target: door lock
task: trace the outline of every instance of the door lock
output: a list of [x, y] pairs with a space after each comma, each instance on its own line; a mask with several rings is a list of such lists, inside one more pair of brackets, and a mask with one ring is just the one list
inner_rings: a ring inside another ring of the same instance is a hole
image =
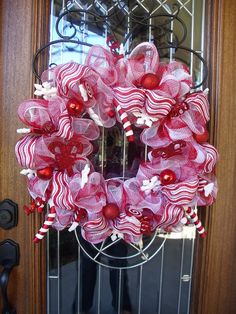
[[16, 203], [9, 199], [6, 199], [1, 202], [0, 203], [0, 227], [4, 229], [8, 229], [12, 228], [16, 226], [18, 221], [18, 206]]

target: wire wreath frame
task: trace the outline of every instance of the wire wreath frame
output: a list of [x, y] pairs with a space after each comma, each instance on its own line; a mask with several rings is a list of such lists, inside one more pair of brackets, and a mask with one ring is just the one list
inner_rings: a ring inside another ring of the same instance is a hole
[[[98, 248], [98, 245], [86, 243], [86, 246], [82, 243], [77, 230], [75, 230], [75, 236], [78, 243], [80, 247], [83, 251], [90, 259], [98, 264], [107, 268], [116, 269], [129, 269], [137, 267], [142, 265], [146, 263], [156, 256], [160, 251], [166, 242], [167, 238], [163, 237], [158, 245], [151, 254], [147, 251], [150, 249], [151, 245], [155, 245], [154, 242], [157, 238], [159, 231], [157, 230], [153, 233], [149, 242], [143, 248], [139, 248], [139, 247], [131, 243], [125, 243], [126, 246], [130, 246], [137, 253], [131, 254], [126, 254], [122, 256], [114, 255], [108, 253], [105, 251], [118, 243], [123, 239], [118, 239], [106, 245], [107, 239], [102, 242]], [[92, 255], [90, 252], [91, 248], [93, 251]], [[123, 266], [116, 266], [120, 263]], [[89, 245], [89, 249], [85, 247]]]

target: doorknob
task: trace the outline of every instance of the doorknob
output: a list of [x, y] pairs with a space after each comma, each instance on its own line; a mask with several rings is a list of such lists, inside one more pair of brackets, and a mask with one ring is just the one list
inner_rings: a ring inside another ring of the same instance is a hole
[[0, 265], [4, 267], [0, 275], [0, 282], [1, 290], [2, 294], [3, 306], [2, 314], [16, 314], [16, 312], [15, 308], [11, 306], [8, 299], [7, 290], [9, 279], [10, 273], [14, 266], [17, 266], [19, 263], [19, 245], [13, 241], [9, 239], [0, 242]]

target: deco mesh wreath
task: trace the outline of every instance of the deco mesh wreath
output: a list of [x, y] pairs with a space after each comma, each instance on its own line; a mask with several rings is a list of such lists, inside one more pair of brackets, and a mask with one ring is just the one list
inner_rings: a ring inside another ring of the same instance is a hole
[[[208, 136], [206, 124], [209, 120], [209, 106], [207, 98], [207, 91], [191, 91], [193, 84], [188, 68], [179, 62], [161, 63], [156, 47], [151, 43], [142, 43], [137, 46], [127, 58], [109, 51], [100, 46], [91, 46], [84, 65], [73, 62], [57, 66], [44, 72], [42, 76], [42, 85], [36, 84], [35, 95], [43, 97], [39, 99], [30, 99], [20, 104], [18, 111], [20, 119], [31, 128], [17, 130], [21, 133], [27, 133], [16, 143], [16, 156], [19, 163], [24, 169], [21, 173], [27, 175], [28, 189], [33, 200], [30, 206], [23, 207], [27, 214], [37, 211], [41, 213], [46, 203], [51, 206], [43, 224], [35, 237], [34, 242], [39, 242], [51, 226], [59, 230], [67, 228], [72, 232], [79, 224], [83, 238], [91, 243], [98, 243], [111, 236], [112, 240], [122, 238], [127, 242], [136, 244], [141, 243], [143, 235], [158, 230], [166, 232], [180, 232], [184, 224], [194, 223], [200, 235], [204, 237], [206, 233], [196, 213], [197, 206], [210, 205], [216, 199], [217, 187], [214, 170], [218, 155], [216, 149], [207, 142]], [[114, 178], [105, 180], [102, 174], [95, 171], [89, 158], [94, 150], [91, 142], [99, 138], [100, 130], [98, 126], [109, 128], [115, 125], [117, 121], [122, 123], [128, 141], [134, 141], [132, 125], [142, 128], [141, 141], [150, 148], [147, 161], [142, 162], [135, 177], [125, 180]]]

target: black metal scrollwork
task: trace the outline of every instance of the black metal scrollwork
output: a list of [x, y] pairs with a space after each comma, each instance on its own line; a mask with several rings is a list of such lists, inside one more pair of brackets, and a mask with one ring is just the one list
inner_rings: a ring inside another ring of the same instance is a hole
[[[52, 45], [60, 43], [67, 43], [85, 46], [92, 46], [89, 39], [85, 41], [79, 39], [82, 32], [84, 32], [85, 25], [95, 33], [99, 32], [103, 34], [112, 35], [115, 40], [122, 42], [126, 49], [128, 55], [133, 46], [142, 41], [142, 33], [147, 39], [147, 30], [153, 34], [149, 40], [155, 44], [159, 52], [161, 58], [169, 58], [170, 49], [175, 55], [179, 51], [183, 51], [197, 58], [203, 64], [203, 73], [201, 82], [193, 86], [194, 89], [198, 88], [204, 84], [207, 78], [207, 67], [206, 62], [202, 56], [194, 50], [184, 45], [187, 35], [187, 28], [183, 20], [179, 17], [180, 7], [178, 4], [168, 5], [168, 13], [156, 13], [157, 9], [154, 1], [145, 1], [145, 7], [141, 1], [123, 1], [119, 0], [101, 1], [92, 0], [94, 1], [86, 1], [86, 9], [73, 8], [73, 1], [68, 1], [64, 10], [59, 16], [56, 22], [56, 31], [60, 39], [49, 42], [37, 51], [33, 59], [33, 72], [40, 81], [40, 76], [36, 69], [36, 65], [39, 55]], [[173, 30], [173, 22], [179, 30], [177, 35]], [[133, 43], [128, 47], [131, 38]]]

